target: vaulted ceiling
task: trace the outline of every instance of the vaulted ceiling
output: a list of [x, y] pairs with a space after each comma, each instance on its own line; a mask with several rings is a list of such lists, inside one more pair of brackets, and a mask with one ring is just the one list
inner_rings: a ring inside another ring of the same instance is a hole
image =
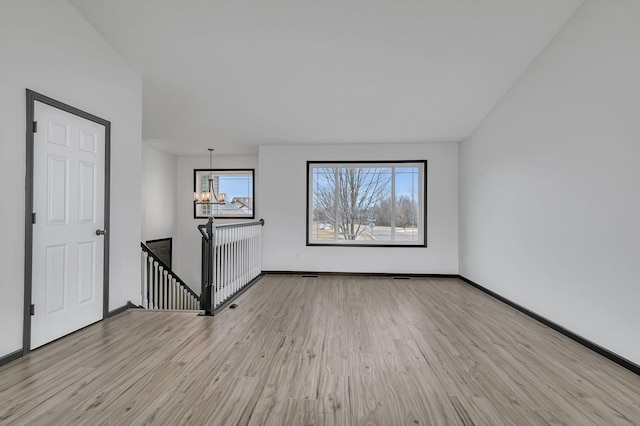
[[143, 78], [143, 138], [158, 148], [177, 155], [206, 154], [206, 148], [214, 146], [220, 155], [256, 153], [259, 144], [436, 142], [464, 140], [472, 132], [580, 6], [584, 0], [107, 0], [68, 0]]

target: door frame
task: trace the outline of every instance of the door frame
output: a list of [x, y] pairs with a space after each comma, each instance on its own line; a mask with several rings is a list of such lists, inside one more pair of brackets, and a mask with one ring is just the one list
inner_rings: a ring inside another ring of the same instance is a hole
[[103, 279], [103, 319], [108, 318], [109, 296], [109, 280], [110, 202], [110, 150], [111, 122], [26, 88], [26, 155], [25, 210], [24, 302], [23, 339], [22, 356], [31, 351], [31, 316], [33, 249], [33, 222], [34, 158], [34, 132], [35, 102], [39, 102], [104, 126], [105, 130], [105, 177], [104, 200], [104, 228], [106, 232], [104, 236]]

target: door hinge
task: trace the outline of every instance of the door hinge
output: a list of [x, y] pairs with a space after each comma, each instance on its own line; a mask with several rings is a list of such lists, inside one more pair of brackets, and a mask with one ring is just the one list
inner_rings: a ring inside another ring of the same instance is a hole
[[32, 131], [33, 133], [37, 133], [37, 121], [34, 121], [32, 127]]
[[36, 212], [33, 212], [32, 215], [32, 224], [36, 224]]
[[35, 306], [36, 305], [32, 304], [30, 306], [30, 315], [33, 316], [35, 315]]

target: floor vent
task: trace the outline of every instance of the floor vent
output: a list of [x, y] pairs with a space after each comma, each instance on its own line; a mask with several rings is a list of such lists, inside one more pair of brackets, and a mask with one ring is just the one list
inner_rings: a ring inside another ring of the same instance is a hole
[[306, 274], [302, 275], [302, 277], [309, 278], [318, 278], [318, 275], [317, 275]]
[[409, 280], [410, 278], [411, 277], [401, 276], [394, 276], [393, 279], [396, 280]]

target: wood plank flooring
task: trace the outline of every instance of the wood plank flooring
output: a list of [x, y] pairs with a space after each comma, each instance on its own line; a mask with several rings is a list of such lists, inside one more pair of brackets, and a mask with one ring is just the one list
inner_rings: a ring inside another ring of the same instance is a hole
[[321, 276], [315, 279], [289, 275], [268, 275], [237, 300], [238, 307], [214, 317], [199, 317], [195, 313], [131, 310], [40, 348], [29, 355], [0, 368], [0, 425], [388, 425], [640, 425], [640, 377], [622, 368], [456, 279], [425, 279], [395, 280], [383, 277]]

